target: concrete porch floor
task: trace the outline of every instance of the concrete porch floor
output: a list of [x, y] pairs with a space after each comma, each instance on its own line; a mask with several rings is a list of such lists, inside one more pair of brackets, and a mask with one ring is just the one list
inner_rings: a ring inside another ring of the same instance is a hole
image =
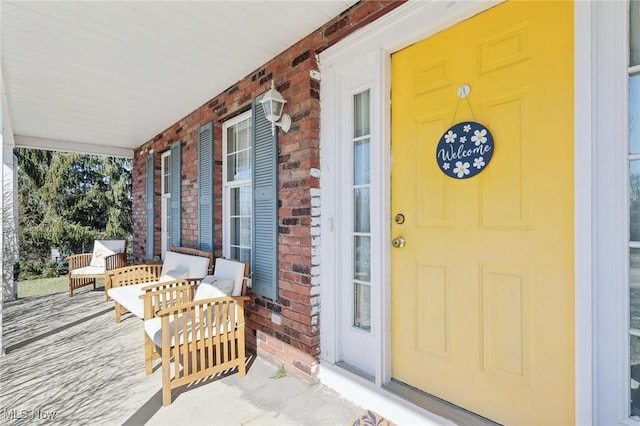
[[324, 385], [310, 385], [294, 377], [273, 378], [277, 368], [259, 358], [251, 357], [247, 375], [242, 379], [235, 373], [174, 391], [172, 406], [161, 407], [161, 374], [159, 370], [148, 376], [144, 374], [143, 323], [135, 317], [126, 316], [120, 324], [115, 324], [112, 303], [105, 302], [103, 291], [80, 290], [71, 298], [65, 293], [21, 299], [3, 304], [3, 338], [6, 355], [0, 356], [0, 424], [124, 425], [188, 425], [205, 424], [228, 425], [349, 425], [367, 410], [351, 403]]

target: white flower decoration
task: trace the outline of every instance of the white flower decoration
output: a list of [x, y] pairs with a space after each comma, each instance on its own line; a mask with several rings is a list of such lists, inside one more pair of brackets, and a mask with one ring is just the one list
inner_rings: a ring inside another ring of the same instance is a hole
[[448, 170], [450, 167], [450, 163], [446, 162], [443, 165], [443, 169], [446, 170]]
[[463, 143], [464, 144], [467, 140], [466, 136], [462, 136], [460, 139], [460, 143]]
[[483, 159], [483, 157], [479, 157], [474, 159], [473, 166], [477, 168], [478, 169], [480, 169], [485, 166], [486, 163], [485, 162]]
[[471, 129], [471, 125], [468, 124], [464, 126], [463, 129], [464, 131], [468, 133]]
[[445, 133], [445, 142], [448, 143], [453, 143], [455, 140], [457, 136], [458, 135], [451, 130], [450, 129], [446, 135]]
[[486, 143], [487, 139], [486, 136], [487, 132], [486, 128], [481, 130], [475, 130], [474, 132], [474, 136], [471, 137], [471, 142], [475, 142], [475, 146], [479, 146], [484, 143]]
[[457, 161], [456, 164], [456, 168], [453, 169], [454, 173], [456, 173], [458, 178], [461, 178], [470, 173], [469, 170], [470, 164], [467, 162], [462, 163], [461, 161]]

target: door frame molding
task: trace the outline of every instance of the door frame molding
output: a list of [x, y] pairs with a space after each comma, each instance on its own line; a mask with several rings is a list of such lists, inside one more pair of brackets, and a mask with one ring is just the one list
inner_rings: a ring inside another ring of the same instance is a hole
[[[379, 99], [371, 99], [381, 121], [372, 130], [379, 139], [382, 152], [371, 152], [372, 168], [378, 168], [380, 186], [371, 189], [379, 196], [382, 222], [378, 227], [383, 242], [390, 240], [390, 183], [391, 173], [390, 120], [390, 54], [499, 4], [502, 0], [495, 1], [411, 2], [399, 7], [321, 53], [320, 58], [322, 80], [321, 95], [321, 238], [320, 292], [322, 309], [320, 380], [325, 370], [334, 389], [339, 387], [332, 364], [338, 362], [336, 263], [340, 251], [333, 228], [338, 200], [335, 189], [339, 183], [336, 179], [337, 158], [335, 146], [339, 119], [335, 105], [339, 97], [340, 69], [373, 52], [378, 64], [371, 72], [379, 86]], [[595, 100], [599, 91], [610, 89], [605, 83], [613, 71], [602, 73], [597, 70], [617, 53], [608, 48], [605, 55], [595, 55], [595, 48], [606, 41], [606, 36], [619, 22], [611, 19], [610, 3], [574, 2], [574, 148], [575, 320], [575, 419], [577, 424], [593, 424], [600, 393], [595, 379], [603, 363], [595, 364], [597, 320], [595, 294], [606, 283], [596, 278], [598, 267], [612, 261], [612, 252], [599, 248], [597, 229], [611, 223], [612, 209], [597, 216], [596, 168], [605, 167], [609, 173], [611, 165], [596, 163], [596, 147], [612, 140], [597, 126], [611, 123], [598, 122], [600, 116], [608, 109], [608, 117], [614, 103], [619, 105], [620, 99]], [[382, 244], [379, 255], [384, 261], [381, 266], [378, 314], [371, 322], [378, 323], [382, 332], [378, 338], [375, 386], [380, 387], [391, 379], [390, 244]], [[358, 403], [359, 396], [347, 382], [342, 389]]]

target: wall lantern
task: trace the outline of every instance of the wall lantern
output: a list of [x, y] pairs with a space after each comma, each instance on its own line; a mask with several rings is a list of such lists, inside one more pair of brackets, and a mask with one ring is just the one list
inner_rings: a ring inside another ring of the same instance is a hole
[[287, 102], [275, 88], [273, 79], [271, 82], [271, 88], [266, 92], [261, 101], [266, 119], [272, 123], [272, 135], [275, 135], [275, 126], [281, 127], [284, 132], [288, 132], [291, 124], [291, 119], [289, 115], [285, 113], [279, 123], [278, 120], [280, 119], [284, 105]]

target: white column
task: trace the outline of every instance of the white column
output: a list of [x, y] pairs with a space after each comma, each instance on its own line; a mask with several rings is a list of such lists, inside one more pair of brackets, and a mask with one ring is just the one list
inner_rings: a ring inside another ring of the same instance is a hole
[[14, 146], [7, 139], [11, 139], [4, 136], [2, 148], [2, 230], [2, 298], [4, 302], [17, 299], [17, 283], [13, 278], [14, 265], [18, 262], [18, 223], [17, 218], [18, 213], [17, 192], [17, 173], [16, 160], [13, 154], [13, 150]]
[[[5, 112], [5, 102], [6, 96], [4, 86], [4, 80], [0, 71], [0, 144], [3, 148], [0, 152], [0, 164], [4, 164], [4, 140], [5, 122], [4, 118]], [[3, 297], [0, 298], [0, 354], [4, 354], [4, 349], [2, 337], [3, 333], [2, 322], [2, 317], [5, 281], [3, 273], [2, 281]], [[4, 173], [2, 173], [2, 180], [1, 184], [2, 192], [2, 197], [0, 197], [0, 211], [4, 211]], [[4, 215], [0, 215], [0, 225], [4, 226]], [[0, 247], [3, 247], [3, 232], [0, 235]], [[4, 256], [0, 253], [0, 258], [4, 263]]]

